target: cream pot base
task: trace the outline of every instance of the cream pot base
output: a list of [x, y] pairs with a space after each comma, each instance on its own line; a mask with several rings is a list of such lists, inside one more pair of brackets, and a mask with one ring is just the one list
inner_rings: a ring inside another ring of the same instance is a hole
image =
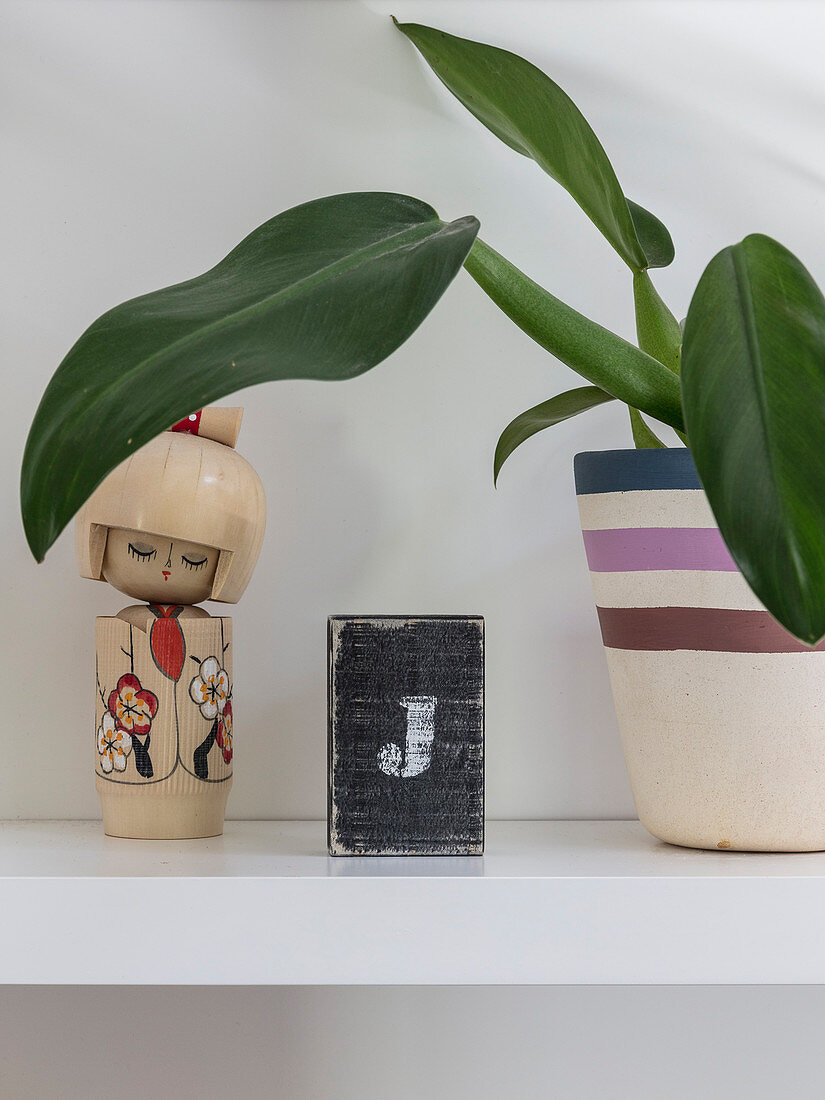
[[626, 763], [640, 821], [654, 836], [674, 844], [702, 848], [763, 851], [825, 851], [825, 653], [774, 654], [675, 652], [634, 652], [607, 648], [606, 654]]

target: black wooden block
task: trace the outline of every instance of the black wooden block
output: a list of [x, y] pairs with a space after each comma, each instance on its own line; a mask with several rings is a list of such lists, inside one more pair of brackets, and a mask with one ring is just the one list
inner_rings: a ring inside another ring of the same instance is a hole
[[484, 619], [478, 616], [378, 617], [332, 616], [328, 620], [329, 666], [329, 780], [328, 838], [330, 855], [482, 854], [484, 837]]

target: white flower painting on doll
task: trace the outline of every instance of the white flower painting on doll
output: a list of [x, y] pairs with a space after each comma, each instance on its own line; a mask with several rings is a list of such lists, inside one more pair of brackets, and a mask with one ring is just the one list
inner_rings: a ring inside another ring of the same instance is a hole
[[97, 743], [101, 769], [105, 773], [110, 773], [114, 770], [123, 772], [126, 768], [127, 759], [132, 749], [132, 739], [129, 733], [119, 727], [112, 713], [107, 710], [103, 716], [101, 724], [97, 732]]
[[193, 678], [190, 684], [190, 696], [198, 706], [204, 718], [211, 721], [219, 714], [223, 714], [225, 706], [230, 694], [230, 681], [225, 669], [221, 667], [215, 656], [210, 656], [201, 662], [198, 675]]

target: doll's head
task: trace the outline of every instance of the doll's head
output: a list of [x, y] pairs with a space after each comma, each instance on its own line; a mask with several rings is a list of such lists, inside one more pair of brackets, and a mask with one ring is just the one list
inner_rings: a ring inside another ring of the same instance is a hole
[[152, 440], [110, 473], [81, 509], [76, 521], [76, 552], [81, 576], [106, 581], [129, 596], [144, 602], [191, 605], [210, 599], [231, 604], [238, 601], [245, 590], [259, 555], [265, 526], [265, 500], [262, 484], [250, 464], [233, 450], [243, 411], [239, 409], [206, 409]]

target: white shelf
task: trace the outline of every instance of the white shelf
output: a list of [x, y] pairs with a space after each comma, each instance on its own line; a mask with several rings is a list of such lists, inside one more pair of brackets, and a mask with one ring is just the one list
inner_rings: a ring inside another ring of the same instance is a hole
[[105, 838], [99, 822], [37, 822], [0, 823], [0, 982], [34, 984], [488, 984], [825, 983], [825, 854], [777, 855], [701, 852], [667, 846], [652, 839], [637, 822], [491, 822], [485, 857], [328, 858], [322, 822], [228, 822], [225, 836], [204, 841], [142, 842]]

